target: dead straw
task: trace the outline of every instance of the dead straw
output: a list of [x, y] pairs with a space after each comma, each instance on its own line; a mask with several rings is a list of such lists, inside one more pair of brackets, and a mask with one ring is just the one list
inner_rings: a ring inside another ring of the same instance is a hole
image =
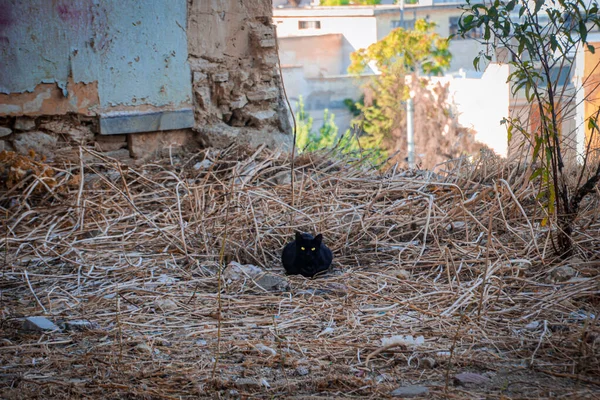
[[[263, 147], [255, 151], [233, 146], [222, 150], [209, 149], [196, 154], [175, 155], [143, 165], [125, 165], [87, 149], [80, 153], [81, 160], [53, 165], [57, 184], [45, 190], [39, 179], [28, 179], [20, 188], [0, 193], [5, 230], [1, 247], [6, 260], [1, 272], [0, 382], [6, 398], [41, 398], [106, 397], [108, 389], [115, 397], [210, 398], [226, 395], [356, 397], [382, 398], [400, 385], [427, 385], [433, 398], [514, 397], [583, 396], [598, 391], [599, 372], [597, 307], [600, 290], [600, 227], [598, 194], [583, 203], [575, 228], [576, 258], [562, 262], [546, 249], [553, 227], [541, 225], [534, 184], [523, 184], [523, 177], [493, 158], [444, 165], [445, 171], [373, 171], [357, 160], [344, 160], [323, 154], [299, 155], [295, 161], [295, 205], [289, 183], [290, 158]], [[284, 276], [278, 257], [292, 230], [321, 231], [336, 256], [332, 272], [314, 280]], [[253, 275], [230, 281], [220, 272], [229, 261], [258, 265], [284, 290], [265, 289], [262, 279]], [[450, 348], [453, 373], [467, 371], [496, 376], [488, 386], [462, 388], [450, 386]], [[43, 314], [65, 329], [50, 333], [23, 331], [22, 318]], [[400, 335], [424, 336], [423, 345], [386, 347], [381, 340]], [[79, 320], [89, 321], [86, 331], [67, 324]], [[573, 379], [581, 383], [573, 392]]]

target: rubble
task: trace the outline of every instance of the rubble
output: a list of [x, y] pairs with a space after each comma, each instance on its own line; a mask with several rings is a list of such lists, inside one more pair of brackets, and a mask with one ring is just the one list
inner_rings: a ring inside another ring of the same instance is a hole
[[35, 129], [36, 126], [35, 119], [28, 117], [18, 117], [15, 119], [14, 128], [16, 130], [25, 131], [29, 131]]
[[20, 154], [27, 155], [31, 149], [37, 154], [48, 157], [52, 156], [57, 145], [57, 138], [51, 135], [37, 131], [32, 132], [21, 133], [17, 135], [13, 142], [14, 149]]
[[39, 316], [33, 317], [27, 317], [23, 322], [23, 329], [33, 331], [39, 331], [37, 332], [46, 331], [58, 331], [61, 329], [47, 318]]
[[429, 388], [422, 386], [418, 386], [412, 385], [414, 386], [406, 386], [398, 388], [391, 392], [390, 395], [393, 397], [407, 398], [411, 398], [421, 396], [425, 396], [429, 394]]
[[8, 136], [12, 134], [12, 130], [10, 128], [4, 127], [0, 127], [0, 138]]

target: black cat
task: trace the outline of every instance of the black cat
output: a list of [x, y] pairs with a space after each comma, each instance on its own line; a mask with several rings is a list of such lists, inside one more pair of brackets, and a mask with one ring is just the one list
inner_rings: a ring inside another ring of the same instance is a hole
[[332, 262], [333, 256], [331, 251], [327, 246], [322, 243], [322, 235], [319, 234], [315, 237], [307, 233], [302, 233], [296, 232], [295, 240], [287, 244], [284, 248], [282, 254], [282, 263], [288, 275], [295, 275], [299, 274], [305, 277], [312, 277], [321, 272], [328, 270]]

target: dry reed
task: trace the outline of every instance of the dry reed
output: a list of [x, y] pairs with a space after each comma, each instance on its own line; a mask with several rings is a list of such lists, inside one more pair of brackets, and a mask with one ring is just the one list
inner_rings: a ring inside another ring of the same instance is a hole
[[[0, 383], [3, 398], [205, 398], [252, 395], [258, 397], [386, 397], [395, 387], [417, 383], [428, 387], [433, 398], [597, 396], [600, 372], [598, 310], [600, 287], [600, 226], [598, 193], [585, 204], [575, 230], [578, 258], [565, 261], [554, 258], [549, 228], [539, 224], [544, 217], [536, 203], [536, 187], [526, 181], [527, 173], [491, 159], [447, 164], [444, 171], [369, 170], [360, 160], [339, 160], [327, 154], [300, 155], [295, 161], [295, 203], [291, 206], [289, 157], [262, 147], [254, 151], [233, 147], [165, 158], [145, 165], [126, 165], [86, 149], [73, 165], [54, 165], [53, 186], [44, 185], [45, 176], [26, 179], [0, 196], [3, 217], [1, 294]], [[314, 280], [283, 276], [279, 254], [295, 230], [322, 232], [335, 255], [333, 272]], [[290, 288], [282, 292], [267, 291], [250, 279], [239, 282], [218, 281], [221, 260], [255, 264], [286, 281]], [[60, 324], [79, 319], [92, 322], [90, 329], [39, 333], [22, 330], [22, 317], [42, 314]], [[448, 387], [448, 377], [463, 371], [490, 372], [491, 384], [473, 387]], [[425, 337], [421, 345], [383, 345], [383, 338], [406, 334]], [[568, 263], [577, 275], [564, 283], [552, 279]]]

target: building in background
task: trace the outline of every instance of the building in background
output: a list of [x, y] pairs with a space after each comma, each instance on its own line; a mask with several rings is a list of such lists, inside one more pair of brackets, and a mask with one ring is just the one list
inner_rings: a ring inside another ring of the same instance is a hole
[[[350, 64], [350, 54], [361, 48], [365, 48], [387, 36], [394, 29], [400, 27], [411, 29], [418, 18], [437, 23], [436, 32], [444, 37], [457, 33], [459, 18], [462, 12], [459, 8], [463, 1], [423, 0], [402, 7], [389, 1], [376, 6], [343, 6], [329, 7], [317, 6], [315, 1], [296, 1], [294, 6], [289, 0], [274, 0], [273, 20], [277, 30], [279, 52], [287, 93], [294, 106], [302, 95], [308, 113], [314, 118], [314, 124], [319, 125], [322, 121], [324, 108], [328, 109], [335, 114], [336, 123], [342, 133], [348, 128], [353, 117], [343, 103], [344, 99], [358, 100], [362, 94], [361, 87], [368, 75], [358, 78], [348, 75], [347, 70]], [[450, 72], [473, 70], [473, 59], [483, 48], [476, 40], [457, 38], [451, 41], [450, 50], [453, 56]]]

